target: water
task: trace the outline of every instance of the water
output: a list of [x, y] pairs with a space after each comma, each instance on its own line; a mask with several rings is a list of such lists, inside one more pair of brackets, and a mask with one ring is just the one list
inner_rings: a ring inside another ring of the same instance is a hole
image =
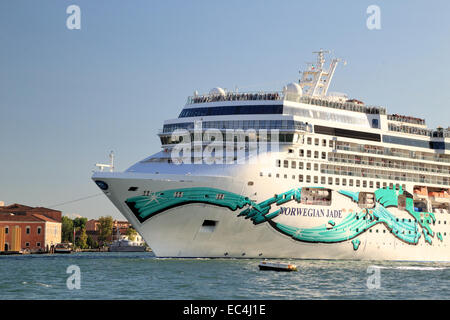
[[[450, 263], [389, 262], [308, 260], [292, 260], [298, 267], [298, 272], [288, 273], [258, 270], [260, 260], [250, 259], [157, 259], [150, 253], [75, 253], [70, 255], [44, 255], [0, 256], [0, 299], [172, 299], [294, 299], [450, 299]], [[69, 290], [66, 284], [67, 278], [72, 275], [65, 272], [70, 265], [78, 265], [81, 271], [81, 290]], [[367, 273], [368, 266], [378, 266], [380, 273], [380, 289], [367, 289], [367, 279], [374, 273]]]

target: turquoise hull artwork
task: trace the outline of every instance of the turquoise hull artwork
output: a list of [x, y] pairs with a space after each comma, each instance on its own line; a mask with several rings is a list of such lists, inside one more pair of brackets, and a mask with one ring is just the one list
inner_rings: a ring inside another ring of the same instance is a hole
[[[435, 234], [432, 230], [430, 224], [436, 220], [433, 213], [414, 211], [414, 206], [412, 196], [401, 189], [397, 190], [389, 189], [379, 189], [374, 192], [376, 202], [374, 208], [360, 208], [351, 211], [338, 223], [332, 220], [325, 224], [314, 227], [306, 228], [291, 226], [272, 220], [283, 212], [281, 207], [271, 212], [273, 206], [278, 206], [293, 201], [301, 203], [302, 188], [292, 189], [288, 191], [274, 196], [264, 201], [257, 203], [244, 196], [218, 189], [197, 187], [166, 190], [146, 195], [137, 196], [129, 198], [125, 201], [128, 206], [141, 223], [156, 215], [172, 208], [194, 203], [201, 203], [228, 208], [232, 211], [241, 210], [236, 216], [251, 220], [256, 225], [266, 222], [277, 231], [297, 241], [313, 243], [336, 243], [351, 240], [353, 250], [357, 251], [361, 244], [359, 236], [378, 224], [384, 224], [394, 237], [410, 245], [416, 245], [423, 233], [425, 241], [431, 245]], [[399, 219], [389, 211], [389, 207], [398, 207], [398, 198], [402, 195], [406, 197], [406, 203], [404, 209], [412, 217], [409, 219]], [[342, 190], [336, 191], [357, 203], [359, 198], [359, 192], [353, 192]], [[437, 236], [442, 242], [442, 236], [439, 232]]]

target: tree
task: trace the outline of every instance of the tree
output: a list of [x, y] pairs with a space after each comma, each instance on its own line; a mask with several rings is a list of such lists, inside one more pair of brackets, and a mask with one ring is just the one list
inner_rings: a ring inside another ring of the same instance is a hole
[[93, 237], [90, 235], [88, 235], [87, 238], [87, 244], [88, 248], [95, 249], [99, 248], [99, 245], [97, 241], [94, 241]]
[[85, 217], [78, 217], [73, 220], [74, 227], [78, 230], [85, 229], [88, 219]]
[[81, 230], [80, 235], [77, 239], [77, 246], [81, 248], [82, 249], [86, 249], [87, 247], [87, 240], [88, 238], [85, 227], [82, 229]]
[[126, 233], [126, 236], [127, 234], [129, 240], [131, 241], [135, 241], [137, 235], [137, 231], [132, 227], [129, 227]]
[[74, 227], [73, 220], [66, 216], [62, 216], [62, 235], [61, 233], [62, 242], [69, 242], [73, 243], [74, 242], [73, 235]]
[[99, 218], [99, 240], [103, 242], [107, 241], [111, 236], [113, 231], [113, 218], [110, 216], [103, 217], [103, 216]]

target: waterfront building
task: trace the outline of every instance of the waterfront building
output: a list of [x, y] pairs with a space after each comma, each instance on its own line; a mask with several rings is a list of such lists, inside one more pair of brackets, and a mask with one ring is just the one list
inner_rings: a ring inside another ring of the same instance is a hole
[[61, 241], [61, 211], [40, 207], [34, 207], [18, 204], [12, 204], [12, 205], [0, 207], [0, 251], [22, 251], [26, 250], [31, 252], [46, 251]]

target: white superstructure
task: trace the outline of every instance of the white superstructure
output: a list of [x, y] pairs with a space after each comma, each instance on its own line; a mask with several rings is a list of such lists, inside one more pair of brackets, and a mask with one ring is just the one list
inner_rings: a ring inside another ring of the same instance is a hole
[[339, 59], [334, 59], [326, 70], [323, 50], [319, 50], [317, 63], [310, 65], [299, 82], [286, 85], [281, 92], [230, 92], [217, 87], [207, 94], [190, 96], [178, 118], [165, 121], [160, 134], [163, 150], [136, 163], [124, 172], [95, 172], [92, 178], [146, 241], [158, 257], [237, 257], [450, 261], [450, 129], [429, 130], [422, 119], [386, 113], [386, 108], [366, 105], [357, 99], [348, 99], [346, 95], [327, 93]]

